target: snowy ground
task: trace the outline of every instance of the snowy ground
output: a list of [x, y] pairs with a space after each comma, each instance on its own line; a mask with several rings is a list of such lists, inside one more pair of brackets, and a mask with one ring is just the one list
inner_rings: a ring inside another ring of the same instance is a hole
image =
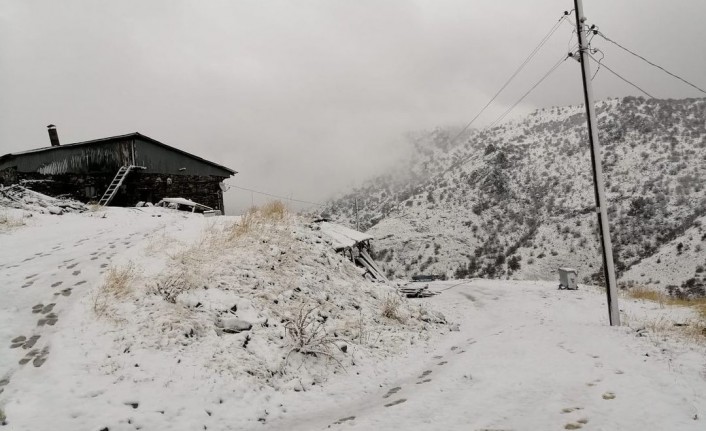
[[[706, 359], [704, 349], [657, 334], [640, 335], [631, 327], [612, 328], [607, 325], [606, 308], [603, 294], [589, 288], [573, 291], [558, 291], [552, 282], [511, 282], [478, 280], [459, 285], [452, 281], [434, 283], [432, 287], [443, 293], [429, 300], [460, 326], [460, 332], [453, 331], [433, 344], [411, 350], [405, 355], [352, 378], [330, 386], [324, 400], [318, 392], [301, 394], [289, 410], [306, 411], [295, 420], [288, 419], [269, 428], [298, 430], [321, 429], [338, 421], [341, 429], [517, 430], [560, 429], [629, 430], [664, 429], [703, 430], [706, 411]], [[689, 314], [679, 310], [661, 309], [649, 303], [624, 300], [621, 307], [633, 326], [650, 319], [686, 319]]]
[[[202, 239], [202, 230], [226, 221], [156, 209], [111, 209], [106, 213], [65, 214], [61, 216], [35, 215], [24, 225], [0, 235], [0, 269], [3, 292], [0, 311], [0, 407], [7, 416], [7, 430], [187, 430], [202, 429], [307, 430], [328, 429], [529, 430], [546, 429], [631, 430], [658, 429], [703, 430], [706, 413], [706, 350], [692, 342], [682, 341], [674, 333], [635, 330], [652, 322], [684, 322], [694, 317], [682, 309], [661, 308], [652, 303], [623, 299], [620, 306], [628, 326], [609, 328], [604, 294], [584, 285], [579, 291], [556, 291], [556, 283], [517, 281], [434, 282], [430, 287], [441, 294], [424, 300], [411, 300], [406, 309], [415, 310], [421, 305], [444, 312], [450, 325], [424, 325], [409, 317], [405, 325], [386, 324], [370, 328], [365, 346], [351, 346], [341, 369], [330, 364], [328, 379], [318, 379], [322, 365], [305, 361], [299, 364], [300, 380], [288, 378], [265, 384], [263, 378], [245, 373], [258, 359], [242, 355], [244, 333], [221, 337], [204, 335], [179, 344], [168, 338], [140, 339], [138, 328], [152, 328], [145, 315], [162, 324], [162, 305], [149, 303], [149, 297], [134, 296], [135, 308], [126, 303], [118, 312], [134, 311], [134, 318], [88, 320], [97, 289], [109, 268], [132, 261], [144, 268], [143, 278], [159, 267], [157, 249], [171, 250], [177, 237], [180, 244]], [[275, 342], [266, 338], [275, 333], [258, 325], [248, 349], [265, 355]], [[263, 263], [255, 257], [272, 251], [264, 247], [251, 256], [230, 256], [229, 266], [255, 268]], [[332, 266], [330, 277], [349, 270], [323, 252], [325, 244], [310, 244], [321, 248], [316, 258]], [[282, 263], [282, 271], [316, 263], [306, 260]], [[257, 323], [255, 298], [244, 316]], [[221, 340], [236, 340], [219, 350], [214, 343]], [[369, 289], [352, 282], [345, 289]], [[330, 303], [350, 301], [344, 294]], [[278, 256], [283, 244], [274, 244]]]

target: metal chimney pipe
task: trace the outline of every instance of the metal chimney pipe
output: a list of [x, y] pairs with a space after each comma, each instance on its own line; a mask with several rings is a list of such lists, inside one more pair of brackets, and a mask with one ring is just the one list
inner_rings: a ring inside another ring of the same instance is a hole
[[56, 147], [60, 146], [59, 138], [57, 133], [56, 126], [52, 124], [51, 124], [47, 126], [51, 144], [52, 147]]

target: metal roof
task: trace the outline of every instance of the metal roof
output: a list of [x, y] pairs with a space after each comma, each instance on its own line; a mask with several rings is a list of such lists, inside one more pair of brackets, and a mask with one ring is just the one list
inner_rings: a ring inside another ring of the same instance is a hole
[[0, 156], [0, 161], [8, 160], [21, 155], [61, 150], [63, 148], [70, 148], [108, 142], [128, 139], [133, 138], [138, 138], [156, 145], [160, 146], [210, 165], [226, 170], [232, 174], [236, 174], [238, 172], [219, 164], [215, 163], [179, 149], [168, 145], [136, 132], [128, 134], [110, 137], [75, 143], [57, 146], [46, 147], [19, 152], [7, 154]]
[[360, 242], [373, 239], [371, 235], [354, 230], [338, 224], [324, 221], [317, 223], [319, 226], [322, 234], [326, 235], [332, 242], [334, 249], [339, 250], [347, 247], [351, 247]]

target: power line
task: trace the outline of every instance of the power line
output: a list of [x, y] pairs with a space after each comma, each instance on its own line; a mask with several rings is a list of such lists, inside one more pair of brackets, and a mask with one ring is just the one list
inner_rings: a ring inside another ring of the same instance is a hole
[[596, 34], [600, 36], [607, 41], [617, 46], [627, 52], [651, 65], [659, 69], [673, 77], [696, 89], [705, 94], [706, 94], [706, 90], [699, 87], [660, 66], [648, 60], [644, 57], [623, 46], [617, 42], [605, 36], [602, 32], [598, 31]]
[[[519, 66], [487, 103], [448, 143], [453, 144], [461, 135], [467, 131], [470, 127], [497, 98], [500, 94], [525, 67], [546, 43], [557, 30], [561, 26], [562, 22], [566, 22], [573, 26], [570, 21], [566, 19], [572, 12], [564, 12], [561, 16]], [[448, 168], [439, 174], [429, 178], [431, 180], [443, 175], [458, 166], [465, 164], [471, 157], [467, 157], [454, 163]], [[380, 203], [372, 212], [376, 212], [382, 207], [391, 201], [387, 200]], [[550, 73], [554, 71], [552, 69]], [[547, 77], [545, 76], [542, 80]]]
[[625, 78], [613, 70], [604, 63], [602, 59], [600, 62], [594, 58], [589, 52], [588, 56], [602, 67], [604, 68], [625, 82], [637, 89], [641, 92], [646, 95], [650, 98], [655, 98], [653, 96], [634, 83]]
[[559, 67], [568, 57], [568, 55], [564, 55], [559, 61], [555, 63], [549, 71], [545, 73], [545, 75], [538, 81], [512, 105], [499, 117], [492, 123], [491, 122], [490, 128], [494, 127], [498, 123], [503, 119], [537, 87]]
[[452, 143], [466, 131], [485, 111], [499, 95], [531, 60], [558, 29], [562, 22], [565, 21], [567, 15], [563, 14], [559, 19], [552, 27], [548, 33], [541, 39], [539, 43], [531, 52], [509, 78], [478, 113], [468, 122], [465, 126], [450, 142]]
[[229, 186], [234, 188], [259, 194], [286, 200], [307, 204], [319, 206], [326, 206], [319, 203], [308, 201], [291, 198], [277, 195], [265, 192], [263, 192], [247, 188], [229, 184]]
[[[569, 56], [564, 54], [542, 77], [508, 109], [488, 127], [491, 128], [499, 122], [535, 89], [560, 66]], [[429, 178], [428, 181], [432, 181], [437, 178], [458, 167], [466, 164], [472, 159], [472, 155], [469, 156], [456, 162], [440, 173]], [[387, 218], [404, 218], [410, 214], [406, 212], [404, 212], [397, 216], [387, 216]]]

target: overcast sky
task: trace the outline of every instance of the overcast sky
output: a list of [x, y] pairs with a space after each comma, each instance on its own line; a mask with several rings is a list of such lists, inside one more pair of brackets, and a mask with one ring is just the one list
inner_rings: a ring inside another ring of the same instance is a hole
[[[385, 169], [400, 155], [406, 131], [467, 123], [498, 89], [574, 1], [567, 0], [447, 0], [193, 1], [159, 0], [63, 1], [0, 0], [0, 154], [48, 146], [46, 125], [56, 123], [63, 144], [137, 132], [240, 171], [228, 183], [309, 201], [322, 201]], [[706, 86], [706, 0], [586, 0], [584, 6], [589, 22], [597, 24], [606, 35], [701, 86]], [[696, 91], [638, 61], [597, 37], [592, 45], [605, 51], [605, 63], [658, 98], [703, 97]], [[538, 80], [573, 44], [570, 25], [566, 22], [477, 124], [489, 124]], [[579, 63], [571, 60], [565, 62], [517, 108], [517, 114], [539, 107], [582, 103]], [[640, 94], [604, 70], [593, 81], [597, 98]], [[229, 212], [265, 202], [264, 197], [231, 188], [225, 197]]]

